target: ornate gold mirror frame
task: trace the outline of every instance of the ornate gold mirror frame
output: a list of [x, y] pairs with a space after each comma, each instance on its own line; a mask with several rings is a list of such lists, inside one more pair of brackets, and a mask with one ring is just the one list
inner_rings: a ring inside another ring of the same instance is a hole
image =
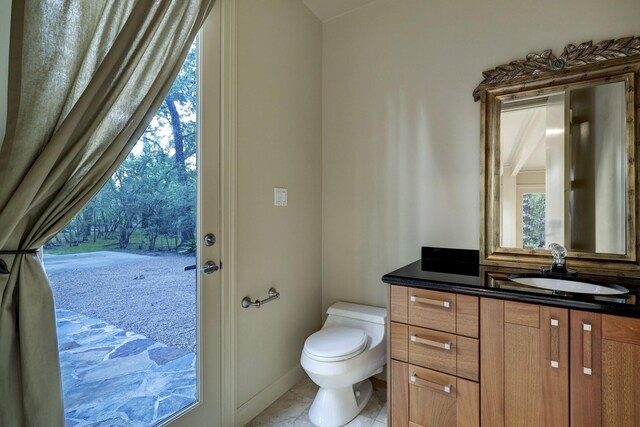
[[501, 247], [500, 200], [500, 119], [502, 102], [544, 95], [554, 91], [578, 88], [590, 85], [615, 81], [624, 81], [626, 89], [626, 140], [627, 154], [626, 193], [626, 254], [569, 251], [567, 255], [568, 266], [578, 270], [598, 274], [633, 276], [640, 275], [640, 240], [637, 234], [637, 226], [640, 204], [636, 191], [640, 186], [638, 171], [636, 163], [640, 141], [640, 89], [640, 36], [605, 41], [595, 44], [588, 42], [578, 45], [567, 45], [558, 58], [549, 50], [536, 54], [528, 54], [524, 60], [514, 61], [484, 72], [484, 79], [473, 92], [474, 101], [481, 100], [481, 221], [480, 262], [485, 265], [521, 266], [525, 264], [539, 266], [548, 265], [551, 261], [550, 251], [543, 249], [526, 249]]

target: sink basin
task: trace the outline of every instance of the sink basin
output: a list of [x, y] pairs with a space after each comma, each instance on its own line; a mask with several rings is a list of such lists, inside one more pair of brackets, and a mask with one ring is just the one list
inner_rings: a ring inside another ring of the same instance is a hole
[[598, 295], [616, 295], [625, 294], [629, 292], [626, 288], [616, 285], [606, 285], [601, 283], [589, 282], [571, 278], [546, 277], [525, 275], [510, 275], [509, 279], [515, 282], [529, 286], [569, 293], [576, 293]]

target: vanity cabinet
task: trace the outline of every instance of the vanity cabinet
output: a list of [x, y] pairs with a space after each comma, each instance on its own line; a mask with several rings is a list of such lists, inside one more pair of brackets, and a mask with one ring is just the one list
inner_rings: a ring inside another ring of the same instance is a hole
[[442, 426], [505, 426], [640, 427], [640, 319], [491, 298], [484, 298], [390, 284], [388, 288], [389, 309], [389, 425], [395, 427]]
[[396, 427], [441, 426], [478, 426], [480, 418], [479, 407], [479, 322], [479, 298], [465, 295], [391, 285], [389, 289], [390, 333], [389, 345], [390, 369], [389, 424]]
[[480, 309], [482, 343], [481, 348], [481, 423], [488, 426], [504, 426], [531, 425], [584, 427], [591, 426], [632, 427], [640, 424], [640, 320], [635, 319], [532, 304], [481, 298]]

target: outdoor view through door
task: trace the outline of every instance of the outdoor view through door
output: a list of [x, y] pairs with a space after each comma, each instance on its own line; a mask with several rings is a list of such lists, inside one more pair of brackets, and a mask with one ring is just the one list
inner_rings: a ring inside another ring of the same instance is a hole
[[198, 49], [195, 41], [176, 80], [149, 126], [125, 161], [91, 202], [56, 236], [45, 245], [44, 262], [55, 299], [60, 360], [67, 426], [148, 426], [159, 423], [197, 400], [197, 283], [195, 271], [184, 267], [196, 265], [196, 216], [197, 80]]

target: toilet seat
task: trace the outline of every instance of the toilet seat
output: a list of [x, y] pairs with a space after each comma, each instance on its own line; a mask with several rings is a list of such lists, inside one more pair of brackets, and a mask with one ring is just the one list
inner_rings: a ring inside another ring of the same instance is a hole
[[342, 326], [324, 328], [308, 337], [305, 342], [304, 349], [305, 354], [311, 359], [323, 362], [336, 362], [352, 358], [363, 352], [367, 344], [367, 335], [365, 331], [360, 329]]

